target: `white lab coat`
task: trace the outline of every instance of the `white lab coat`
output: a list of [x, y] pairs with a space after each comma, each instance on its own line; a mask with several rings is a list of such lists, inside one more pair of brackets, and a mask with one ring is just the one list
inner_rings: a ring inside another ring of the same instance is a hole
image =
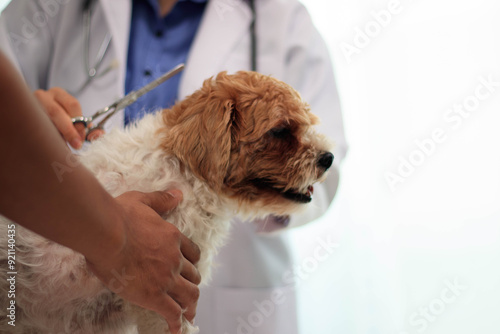
[[[217, 259], [213, 279], [209, 287], [203, 288], [196, 319], [202, 334], [297, 334], [296, 293], [282, 275], [293, 265], [286, 232], [269, 235], [256, 233], [256, 225], [236, 221], [229, 242], [221, 251]], [[296, 0], [256, 0], [258, 53], [257, 64], [259, 72], [269, 74], [290, 84], [298, 90], [323, 122], [318, 128], [329, 135], [337, 144], [334, 152], [336, 164], [344, 156], [346, 148], [339, 103], [330, 60], [324, 43], [315, 29], [305, 8]], [[24, 0], [11, 2], [0, 18], [0, 43], [2, 49], [13, 59], [32, 89], [59, 86], [74, 92], [87, 79], [84, 58], [84, 36], [82, 18], [82, 0]], [[246, 2], [238, 0], [210, 0], [193, 44], [180, 82], [179, 97], [184, 97], [200, 87], [203, 80], [223, 70], [231, 72], [250, 69], [250, 28], [251, 12]], [[91, 63], [107, 31], [112, 33], [113, 39], [104, 59], [102, 69], [113, 62], [117, 66], [106, 74], [94, 80], [77, 97], [81, 103], [84, 114], [90, 114], [123, 95], [131, 9], [131, 0], [100, 0], [98, 8], [93, 15], [89, 54]], [[291, 217], [293, 226], [310, 222], [324, 213], [334, 196], [338, 181], [338, 169], [335, 163], [330, 177], [322, 186], [316, 186], [313, 202], [303, 214]], [[114, 117], [109, 126], [123, 126], [122, 113]]]

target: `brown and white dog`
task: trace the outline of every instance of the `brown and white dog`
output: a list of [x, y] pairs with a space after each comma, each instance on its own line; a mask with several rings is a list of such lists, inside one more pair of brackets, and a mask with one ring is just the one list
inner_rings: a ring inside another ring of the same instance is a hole
[[[171, 108], [145, 117], [135, 125], [123, 131], [116, 130], [95, 141], [81, 156], [82, 163], [91, 170], [111, 194], [115, 196], [130, 190], [147, 192], [177, 188], [183, 191], [183, 202], [169, 214], [168, 221], [174, 224], [202, 249], [198, 268], [204, 283], [209, 278], [212, 258], [222, 244], [230, 226], [230, 220], [236, 213], [248, 218], [262, 217], [269, 214], [284, 215], [295, 212], [311, 201], [314, 183], [324, 180], [333, 160], [327, 140], [313, 131], [313, 126], [318, 121], [296, 91], [281, 81], [253, 72], [242, 72], [232, 75], [223, 73], [205, 81], [202, 88]], [[7, 225], [13, 223], [0, 216], [0, 262], [2, 266], [0, 277], [0, 333], [141, 333], [165, 333], [167, 326], [165, 321], [155, 313], [131, 305], [109, 290], [87, 269], [83, 256], [18, 226], [16, 237], [16, 327], [9, 326], [5, 304], [9, 287], [6, 275], [7, 251]], [[187, 321], [183, 321], [183, 333], [194, 333], [198, 329]]]

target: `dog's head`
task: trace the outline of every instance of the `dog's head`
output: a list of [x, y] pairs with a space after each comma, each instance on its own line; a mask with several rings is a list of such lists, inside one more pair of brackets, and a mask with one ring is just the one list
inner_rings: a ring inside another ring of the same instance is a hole
[[279, 80], [253, 72], [242, 72], [232, 75], [222, 72], [213, 79], [206, 80], [200, 89], [170, 109], [164, 111], [164, 120], [167, 126], [166, 136], [163, 143], [164, 149], [178, 158], [184, 166], [221, 196], [235, 200], [244, 212], [259, 210], [267, 213], [284, 214], [291, 212], [301, 204], [310, 202], [314, 183], [322, 180], [326, 177], [325, 173], [332, 164], [333, 156], [329, 151], [329, 145], [324, 137], [314, 132], [312, 127], [319, 120], [310, 111], [308, 106], [294, 89]]

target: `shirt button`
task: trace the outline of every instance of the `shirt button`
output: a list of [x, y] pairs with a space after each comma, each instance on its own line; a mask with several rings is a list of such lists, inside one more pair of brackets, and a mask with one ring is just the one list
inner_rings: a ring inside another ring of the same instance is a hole
[[147, 68], [144, 72], [144, 75], [149, 77], [150, 76], [152, 75], [152, 72], [148, 69]]
[[157, 30], [155, 34], [155, 36], [159, 38], [163, 37], [163, 31], [159, 30]]

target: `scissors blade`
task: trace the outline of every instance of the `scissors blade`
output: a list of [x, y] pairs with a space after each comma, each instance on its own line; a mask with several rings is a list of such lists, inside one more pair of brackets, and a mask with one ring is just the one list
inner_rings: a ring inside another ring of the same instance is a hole
[[112, 110], [110, 114], [106, 116], [106, 120], [110, 118], [116, 112], [127, 107], [137, 101], [137, 99], [148, 92], [152, 90], [164, 82], [180, 72], [184, 69], [185, 65], [181, 63], [160, 77], [147, 84], [141, 88], [137, 90], [133, 91], [129, 93], [123, 97], [117, 100], [110, 105], [98, 110], [95, 114], [91, 116], [91, 120], [100, 116]]
[[164, 82], [180, 72], [185, 68], [184, 64], [180, 64], [175, 67], [160, 77], [156, 79], [139, 89], [131, 92], [116, 102], [116, 109], [119, 110], [125, 108], [130, 105], [134, 103], [140, 97], [148, 92], [152, 90]]

